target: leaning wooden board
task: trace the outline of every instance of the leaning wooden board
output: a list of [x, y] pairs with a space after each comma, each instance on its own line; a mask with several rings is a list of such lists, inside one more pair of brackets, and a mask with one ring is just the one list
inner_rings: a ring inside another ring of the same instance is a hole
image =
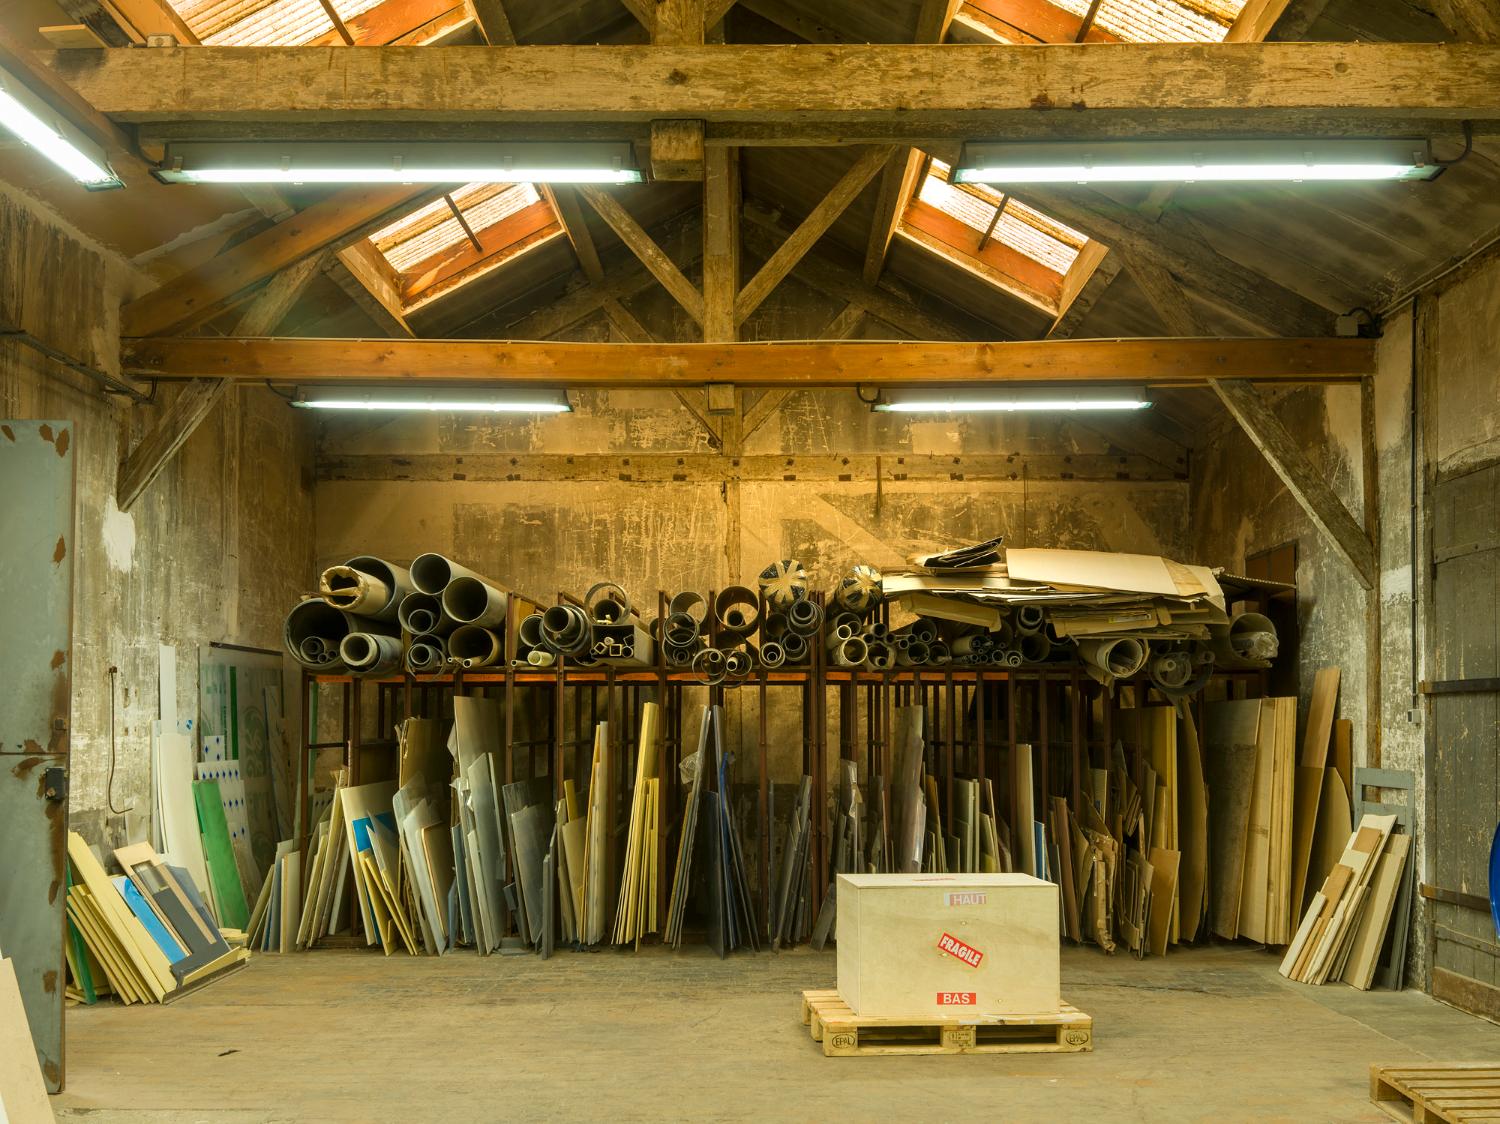
[[37, 1124], [54, 1119], [22, 1000], [12, 960], [0, 958], [0, 1119], [8, 1119], [19, 1124]]

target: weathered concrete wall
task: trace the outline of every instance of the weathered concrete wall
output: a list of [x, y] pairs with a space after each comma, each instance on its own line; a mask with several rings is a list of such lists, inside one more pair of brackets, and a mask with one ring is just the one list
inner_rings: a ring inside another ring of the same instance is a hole
[[[197, 651], [210, 640], [279, 649], [281, 617], [312, 569], [312, 446], [309, 434], [284, 403], [266, 391], [251, 390], [220, 404], [129, 512], [115, 507], [116, 463], [161, 412], [160, 406], [136, 407], [102, 396], [95, 384], [13, 344], [0, 344], [0, 417], [65, 419], [74, 423], [76, 439], [77, 555], [75, 560], [71, 798], [72, 823], [92, 841], [114, 845], [145, 837], [150, 807], [150, 724], [158, 715], [158, 644], [169, 643], [179, 648], [179, 714], [197, 714]], [[18, 324], [57, 348], [103, 370], [117, 370], [118, 309], [122, 294], [142, 283], [123, 260], [80, 237], [36, 202], [0, 188], [0, 321]], [[119, 668], [112, 700], [111, 667]], [[0, 544], [0, 586], [5, 572]]]

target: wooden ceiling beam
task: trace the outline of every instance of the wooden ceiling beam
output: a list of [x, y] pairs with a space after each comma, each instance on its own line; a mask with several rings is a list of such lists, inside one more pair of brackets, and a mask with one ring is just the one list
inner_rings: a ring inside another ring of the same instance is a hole
[[586, 185], [578, 188], [580, 194], [692, 318], [701, 325], [704, 319], [704, 295], [686, 277], [670, 258], [612, 194], [594, 186]]
[[503, 0], [464, 0], [465, 5], [484, 39], [491, 46], [514, 46], [518, 44]]
[[249, 287], [330, 246], [351, 240], [383, 219], [393, 210], [419, 198], [409, 185], [386, 185], [341, 190], [170, 280], [154, 290], [124, 305], [121, 310], [121, 333], [133, 335], [150, 335], [202, 324]]
[[917, 180], [925, 164], [925, 154], [915, 148], [907, 147], [896, 151], [883, 170], [875, 212], [867, 244], [863, 270], [864, 281], [872, 285], [877, 283], [884, 269], [891, 243], [900, 224], [905, 208], [917, 185]]
[[597, 250], [575, 191], [570, 185], [551, 186], [538, 184], [538, 190], [552, 207], [574, 251], [581, 270], [592, 284], [601, 284], [604, 278], [604, 270]]
[[1180, 337], [1199, 337], [1207, 334], [1184, 288], [1171, 273], [1157, 262], [1142, 258], [1135, 258], [1128, 263], [1128, 270], [1166, 329], [1166, 335]]
[[1322, 131], [1379, 133], [1389, 122], [1422, 119], [1500, 121], [1500, 48], [1467, 44], [1308, 43], [1190, 44], [1059, 45], [1028, 52], [1004, 45], [788, 45], [455, 47], [436, 53], [385, 47], [114, 50], [46, 52], [46, 61], [96, 109], [124, 123], [190, 122], [211, 138], [216, 123], [363, 123], [407, 136], [430, 136], [437, 122], [546, 123], [563, 130], [606, 124], [622, 130], [658, 119], [696, 119], [780, 137], [782, 143], [847, 143], [865, 124], [898, 130], [907, 137], [1000, 135], [1010, 137], [1202, 134], [1203, 130], [1273, 131], [1294, 120]]
[[734, 315], [737, 323], [743, 323], [786, 276], [864, 189], [891, 157], [894, 151], [889, 145], [865, 150], [849, 170], [844, 174], [740, 292], [735, 302]]
[[1209, 380], [1210, 386], [1331, 547], [1349, 564], [1365, 590], [1373, 589], [1378, 578], [1378, 559], [1370, 536], [1353, 517], [1327, 481], [1326, 474], [1312, 463], [1264, 398], [1249, 382], [1233, 377]]
[[[157, 477], [232, 385], [232, 379], [206, 378], [190, 382], [163, 411], [133, 451], [119, 463], [117, 475], [117, 507], [127, 511]], [[284, 319], [323, 264], [319, 257], [311, 257], [296, 263], [275, 277], [251, 302], [237, 323], [235, 331], [253, 335], [263, 335], [273, 331]]]
[[739, 151], [735, 149], [713, 149], [706, 158], [703, 213], [704, 222], [703, 291], [705, 314], [703, 322], [703, 339], [712, 342], [732, 341], [738, 338], [736, 302], [740, 292], [741, 264], [740, 216], [742, 206]]
[[135, 376], [164, 379], [211, 377], [287, 383], [402, 382], [410, 384], [535, 382], [556, 386], [685, 387], [727, 382], [740, 386], [954, 385], [1024, 383], [1109, 383], [1204, 386], [1224, 378], [1283, 383], [1353, 382], [1374, 370], [1374, 341], [1355, 339], [1242, 339], [1035, 341], [992, 343], [916, 341], [908, 342], [697, 343], [607, 344], [470, 340], [354, 340], [153, 337], [122, 340], [122, 372]]
[[1500, 9], [1493, 0], [1433, 0], [1432, 7], [1439, 20], [1452, 32], [1469, 42], [1485, 44], [1500, 44]]

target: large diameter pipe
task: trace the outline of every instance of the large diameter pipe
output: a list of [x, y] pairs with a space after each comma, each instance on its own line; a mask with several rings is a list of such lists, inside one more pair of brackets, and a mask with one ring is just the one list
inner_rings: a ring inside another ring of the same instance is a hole
[[702, 595], [691, 591], [684, 591], [674, 596], [669, 603], [668, 608], [669, 616], [681, 613], [687, 614], [700, 624], [707, 619], [708, 607], [706, 600]]
[[577, 657], [586, 654], [592, 643], [592, 631], [585, 611], [573, 605], [565, 604], [548, 607], [543, 614], [541, 629], [544, 645], [559, 655]]
[[349, 611], [387, 621], [394, 620], [401, 600], [414, 590], [410, 573], [407, 569], [373, 556], [358, 556], [348, 560], [343, 568], [363, 574], [384, 586], [389, 592], [386, 601], [375, 608], [351, 608]]
[[714, 618], [720, 630], [729, 634], [742, 637], [754, 630], [759, 618], [759, 599], [755, 592], [743, 586], [731, 586], [719, 592], [714, 603]]
[[410, 569], [410, 582], [416, 590], [434, 596], [440, 596], [449, 584], [457, 577], [470, 577], [488, 583], [484, 576], [466, 568], [437, 553], [428, 553], [415, 558]]
[[725, 673], [726, 657], [722, 651], [712, 648], [705, 648], [696, 653], [692, 659], [691, 670], [702, 678], [707, 685], [716, 685], [724, 680]]
[[863, 665], [867, 656], [867, 646], [863, 638], [856, 636], [852, 636], [845, 639], [832, 649], [832, 658], [835, 665], [847, 668], [854, 668]]
[[465, 625], [454, 630], [448, 639], [448, 660], [465, 668], [492, 666], [500, 662], [503, 656], [503, 643], [499, 635], [486, 627], [475, 625]]
[[891, 643], [882, 639], [871, 639], [866, 642], [867, 653], [866, 658], [867, 665], [873, 669], [882, 671], [892, 669], [896, 663], [896, 649]]
[[517, 639], [520, 646], [524, 648], [533, 649], [544, 646], [542, 629], [543, 613], [535, 612], [521, 619], [517, 626]]
[[821, 606], [809, 599], [795, 601], [787, 610], [787, 623], [790, 631], [804, 637], [816, 634], [822, 626], [824, 615]]
[[284, 623], [285, 646], [295, 660], [309, 669], [330, 672], [342, 668], [338, 653], [338, 645], [352, 630], [349, 615], [320, 599], [310, 599], [301, 602], [288, 613]]
[[1041, 607], [1033, 605], [1024, 605], [1017, 608], [1014, 615], [1014, 625], [1016, 632], [1025, 635], [1034, 634], [1041, 630], [1045, 622], [1045, 614]]
[[784, 654], [784, 663], [797, 664], [806, 660], [808, 653], [808, 646], [806, 638], [801, 634], [794, 632], [788, 632], [779, 640]]
[[609, 624], [617, 624], [624, 623], [630, 612], [630, 601], [622, 587], [615, 583], [606, 581], [597, 583], [588, 590], [584, 598], [584, 604], [590, 618], [594, 623]]
[[1020, 638], [1020, 650], [1025, 663], [1040, 663], [1047, 659], [1051, 651], [1051, 642], [1043, 631], [1023, 633]]
[[398, 610], [398, 620], [403, 630], [415, 636], [431, 634], [444, 635], [452, 631], [456, 622], [444, 613], [440, 597], [414, 592], [403, 597]]
[[724, 668], [726, 676], [733, 678], [746, 678], [754, 668], [754, 661], [749, 653], [741, 649], [734, 649], [725, 654]]
[[1219, 665], [1226, 667], [1263, 666], [1276, 656], [1279, 646], [1279, 640], [1274, 623], [1262, 614], [1247, 612], [1235, 616], [1227, 628], [1217, 626], [1213, 630], [1212, 647]]
[[432, 634], [414, 637], [406, 652], [405, 663], [408, 670], [413, 673], [435, 672], [440, 671], [446, 662], [447, 654], [442, 637]]
[[699, 636], [700, 622], [687, 612], [673, 612], [668, 615], [665, 627], [665, 636], [668, 643], [680, 648], [690, 646], [696, 642]]
[[1149, 647], [1145, 641], [1134, 637], [1119, 637], [1119, 638], [1079, 640], [1078, 648], [1083, 660], [1108, 678], [1127, 678], [1136, 674], [1144, 667], [1149, 654]]
[[762, 644], [760, 651], [761, 665], [768, 669], [774, 669], [782, 666], [786, 658], [784, 649], [780, 641], [770, 640]]
[[459, 624], [495, 628], [504, 623], [508, 601], [507, 594], [490, 583], [474, 577], [460, 576], [450, 582], [442, 593], [441, 600], [444, 612]]
[[393, 673], [401, 667], [402, 659], [401, 641], [397, 637], [361, 632], [351, 632], [340, 641], [339, 656], [352, 672], [362, 675], [385, 675]]

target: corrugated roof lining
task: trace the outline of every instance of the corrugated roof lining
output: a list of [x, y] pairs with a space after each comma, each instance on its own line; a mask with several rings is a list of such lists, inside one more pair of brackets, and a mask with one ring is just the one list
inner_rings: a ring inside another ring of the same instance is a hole
[[[1060, 274], [1065, 274], [1087, 240], [1086, 236], [1013, 199], [1005, 199], [1002, 215], [990, 236]], [[940, 210], [981, 234], [988, 231], [1003, 196], [984, 185], [955, 186], [947, 182], [949, 167], [941, 161], [934, 160], [917, 193], [921, 201]]]
[[[468, 241], [468, 237], [444, 200], [439, 199], [370, 237], [397, 273], [412, 269], [423, 261], [454, 246]], [[510, 185], [471, 184], [452, 192], [454, 201], [476, 235], [540, 200], [540, 196], [533, 184], [527, 183]]]
[[[1103, 0], [1096, 17], [1096, 27], [1132, 42], [1220, 42], [1244, 5], [1244, 0]], [[1090, 0], [1050, 0], [1056, 5], [1083, 18], [1090, 6]]]
[[[240, 46], [299, 45], [335, 30], [319, 0], [210, 0], [195, 2], [179, 0], [173, 4], [179, 14], [205, 45]], [[382, 0], [332, 0], [333, 7], [346, 22], [379, 5]]]

